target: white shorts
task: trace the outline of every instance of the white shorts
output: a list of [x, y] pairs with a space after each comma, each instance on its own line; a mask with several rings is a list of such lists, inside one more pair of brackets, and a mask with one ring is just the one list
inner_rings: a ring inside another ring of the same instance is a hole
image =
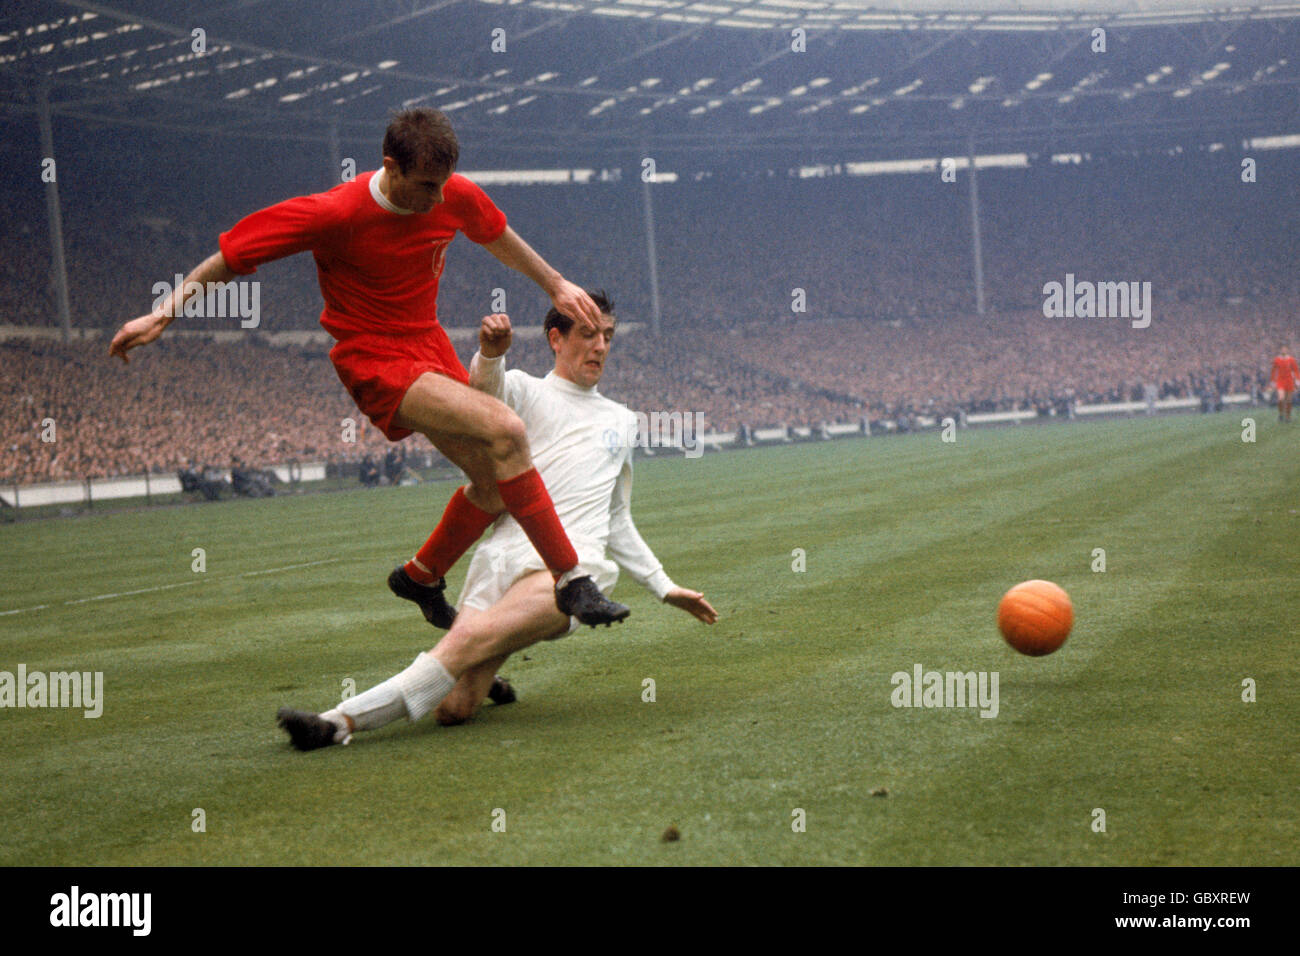
[[[529, 541], [503, 546], [485, 542], [480, 544], [471, 561], [465, 582], [459, 596], [458, 608], [467, 607], [482, 611], [488, 610], [503, 597], [513, 584], [528, 573], [547, 570], [546, 564]], [[590, 574], [600, 590], [608, 595], [618, 580], [619, 569], [617, 565], [591, 549], [585, 549], [575, 542], [581, 568]], [[570, 618], [570, 625], [566, 634], [571, 633], [581, 625], [577, 618]]]

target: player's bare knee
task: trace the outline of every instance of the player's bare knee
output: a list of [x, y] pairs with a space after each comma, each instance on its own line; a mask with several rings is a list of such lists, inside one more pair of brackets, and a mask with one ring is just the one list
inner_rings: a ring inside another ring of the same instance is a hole
[[507, 409], [493, 423], [493, 427], [488, 440], [488, 454], [496, 464], [514, 463], [521, 459], [528, 459], [528, 445], [525, 427], [519, 416]]
[[473, 717], [476, 709], [473, 703], [464, 698], [451, 699], [449, 698], [440, 703], [435, 713], [438, 723], [443, 726], [455, 726], [465, 723]]
[[442, 726], [456, 726], [465, 723], [472, 714], [463, 715], [453, 708], [449, 707], [444, 703], [439, 705], [435, 713], [436, 720]]

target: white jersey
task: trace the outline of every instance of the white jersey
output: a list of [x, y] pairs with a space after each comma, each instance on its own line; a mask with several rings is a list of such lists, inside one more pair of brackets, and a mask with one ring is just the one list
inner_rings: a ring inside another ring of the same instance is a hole
[[[471, 380], [516, 412], [525, 426], [532, 458], [552, 498], [559, 518], [580, 558], [590, 554], [609, 557], [661, 600], [675, 586], [638, 532], [631, 518], [632, 446], [636, 431], [636, 417], [627, 407], [600, 395], [595, 387], [584, 388], [551, 372], [540, 379], [514, 368], [506, 372], [504, 356], [489, 360], [477, 352], [471, 363]], [[494, 524], [481, 546], [503, 554], [531, 546], [522, 528], [513, 517], [504, 513]]]

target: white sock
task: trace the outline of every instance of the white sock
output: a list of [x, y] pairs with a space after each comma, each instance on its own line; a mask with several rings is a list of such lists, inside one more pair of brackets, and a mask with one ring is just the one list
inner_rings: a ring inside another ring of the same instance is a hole
[[416, 722], [435, 708], [451, 692], [457, 682], [438, 659], [429, 653], [420, 653], [410, 667], [391, 679], [399, 685], [409, 719]]
[[344, 702], [335, 710], [321, 716], [345, 724], [341, 715], [350, 716], [357, 731], [376, 729], [405, 716], [412, 721], [419, 720], [444, 699], [457, 682], [434, 656], [422, 652], [406, 670]]
[[400, 690], [393, 677], [341, 703], [333, 712], [322, 714], [325, 719], [333, 719], [334, 714], [345, 715], [351, 719], [355, 730], [373, 730], [406, 716], [406, 707]]
[[338, 709], [334, 709], [320, 714], [321, 718], [329, 721], [337, 727], [333, 740], [335, 744], [346, 744], [350, 742], [351, 734], [347, 720]]

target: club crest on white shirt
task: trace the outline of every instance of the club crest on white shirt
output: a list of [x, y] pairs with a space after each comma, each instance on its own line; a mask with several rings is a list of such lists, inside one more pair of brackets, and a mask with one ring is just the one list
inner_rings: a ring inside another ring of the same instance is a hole
[[617, 429], [611, 428], [606, 428], [602, 434], [602, 440], [605, 446], [611, 455], [617, 455], [622, 446], [622, 437]]

